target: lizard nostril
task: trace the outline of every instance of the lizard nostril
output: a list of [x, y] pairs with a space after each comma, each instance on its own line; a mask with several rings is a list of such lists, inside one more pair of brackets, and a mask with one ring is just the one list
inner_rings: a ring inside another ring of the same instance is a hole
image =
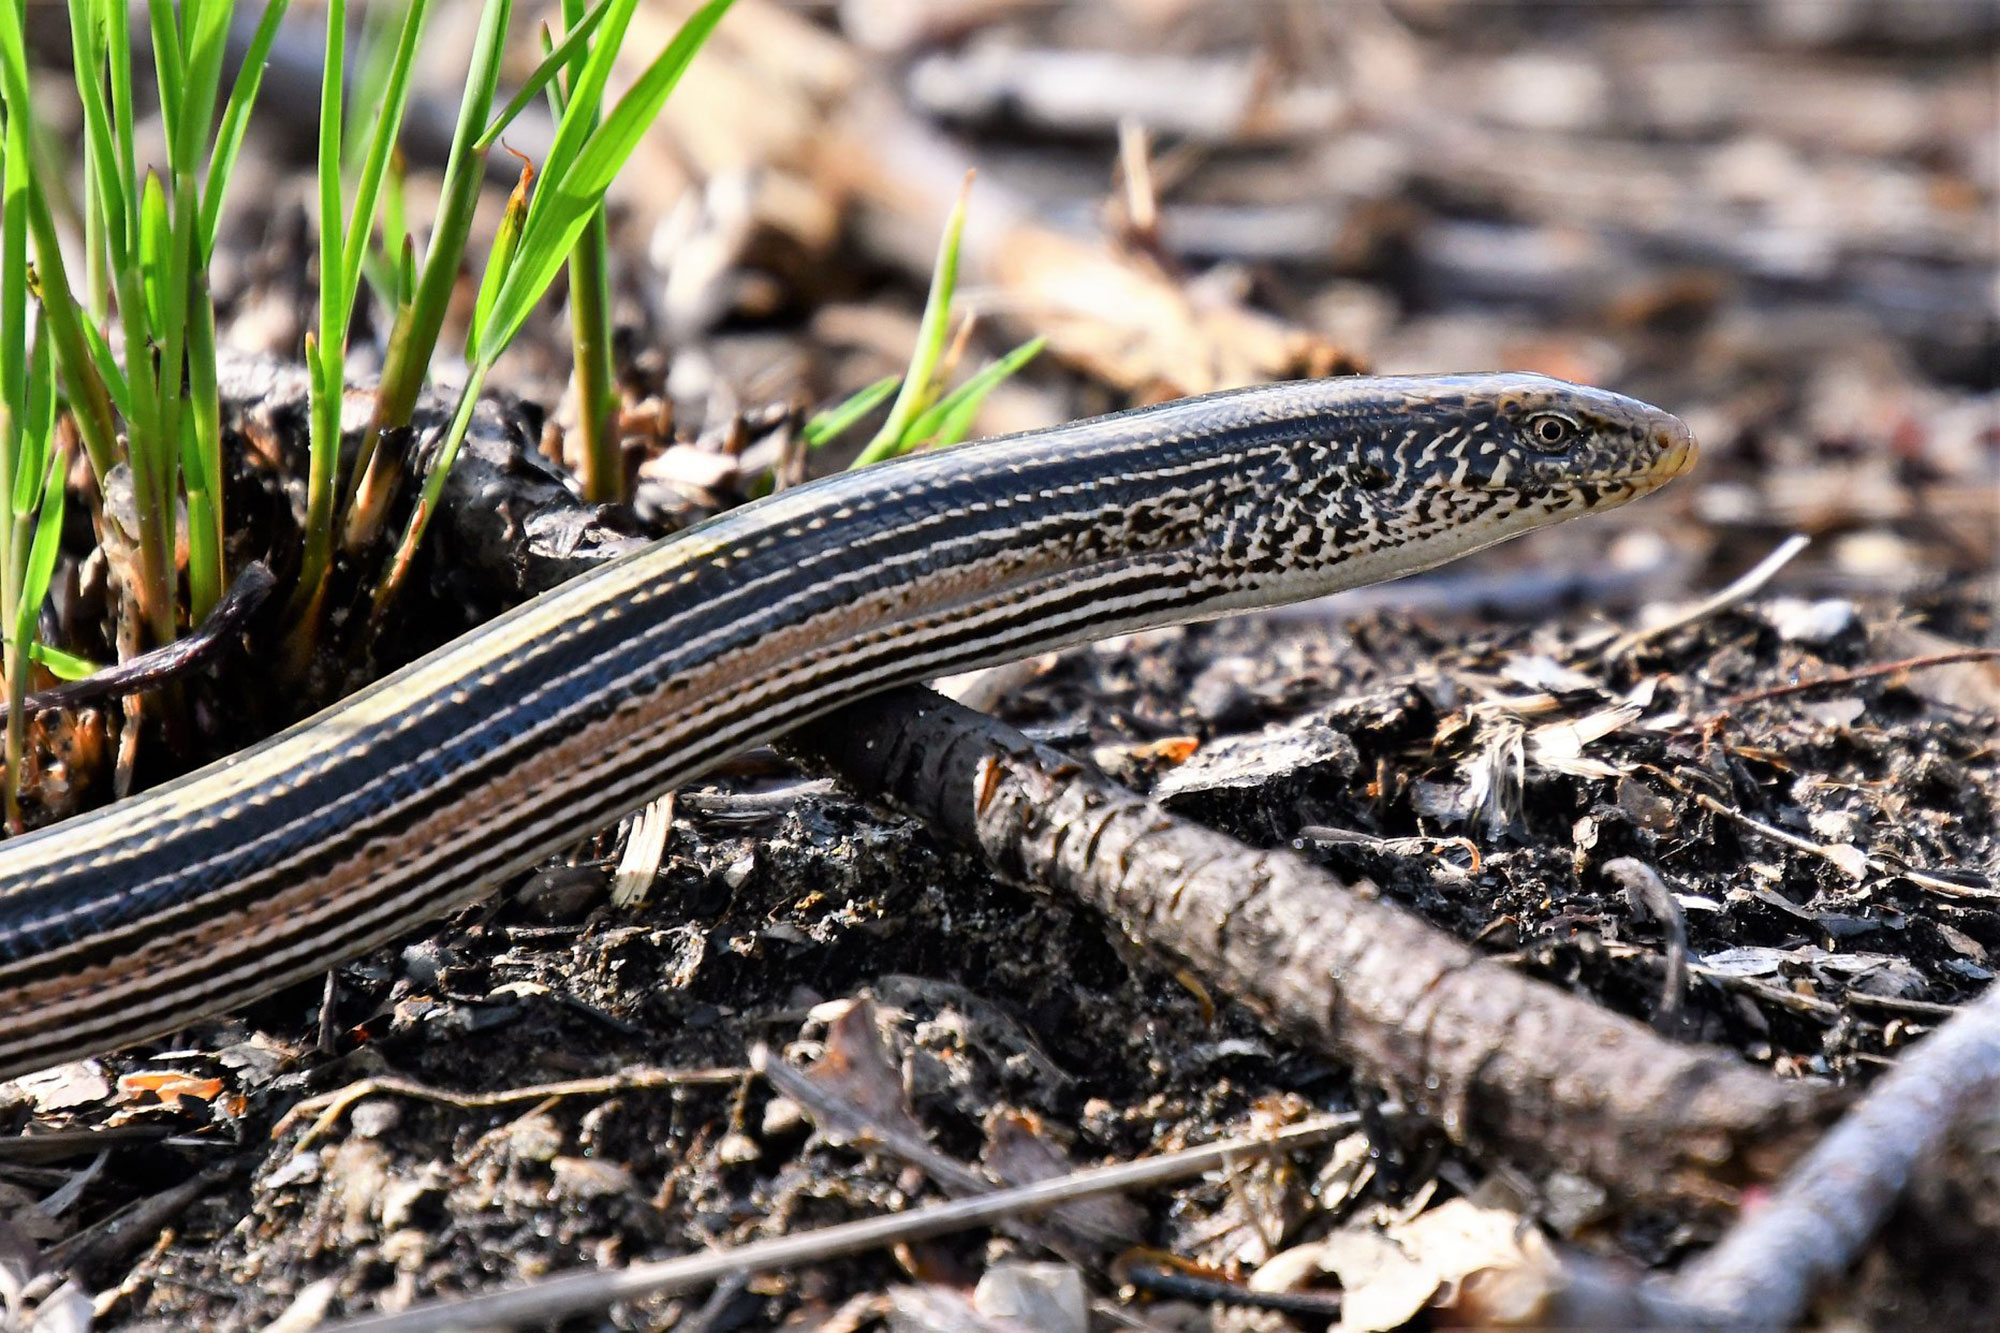
[[1693, 466], [1699, 455], [1699, 445], [1690, 429], [1677, 418], [1670, 418], [1655, 429], [1653, 436], [1655, 444], [1660, 452], [1660, 471], [1669, 477], [1682, 475]]

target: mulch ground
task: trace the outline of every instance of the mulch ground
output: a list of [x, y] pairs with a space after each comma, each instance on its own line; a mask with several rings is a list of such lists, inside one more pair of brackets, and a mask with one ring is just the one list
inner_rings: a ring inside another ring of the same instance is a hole
[[[969, 164], [982, 164], [967, 282], [992, 305], [974, 353], [1048, 331], [1051, 352], [992, 400], [989, 427], [1031, 427], [1241, 374], [1524, 366], [1614, 385], [1685, 413], [1706, 450], [1698, 474], [1626, 512], [1515, 543], [1466, 571], [1302, 612], [1140, 635], [1066, 653], [995, 686], [993, 712], [1180, 813], [1259, 847], [1293, 847], [1525, 974], [1784, 1078], [1862, 1089], [1991, 980], [2000, 939], [2000, 662], [1974, 653], [1996, 641], [1991, 199], [1991, 79], [1977, 6], [1626, 5], [1597, 12], [1493, 2], [1334, 7], [1165, 6], [1158, 26], [1117, 5], [996, 6], [972, 27], [861, 41], [839, 23], [741, 0], [614, 211], [628, 397], [665, 432], [644, 444], [629, 532], [665, 529], [744, 493], [772, 425], [902, 366], [943, 211]], [[1714, 1237], [1720, 1215], [1620, 1209], [1588, 1178], [1467, 1149], [1076, 904], [1001, 879], [915, 822], [763, 753], [684, 793], [643, 902], [611, 900], [617, 834], [573, 850], [447, 924], [165, 1045], [81, 1063], [0, 1089], [0, 1271], [39, 1249], [97, 1296], [100, 1328], [251, 1329], [785, 1234], [942, 1198], [919, 1171], [831, 1138], [748, 1067], [760, 1047], [797, 1066], [855, 1057], [857, 1012], [881, 1047], [872, 1088], [950, 1157], [972, 1163], [1017, 1129], [1074, 1164], [1122, 1161], [1337, 1110], [1364, 1113], [1352, 1135], [1283, 1162], [1134, 1197], [1133, 1238], [1226, 1277], [1299, 1266], [1467, 1200], [1593, 1253], [1664, 1270]], [[961, 1289], [1040, 1245], [986, 1231], [618, 1308], [611, 1328], [969, 1328]], [[1992, 1119], [1967, 1126], [1826, 1309], [1841, 1326], [1983, 1326], [2000, 1285]], [[308, 177], [291, 147], [253, 135], [215, 279], [226, 343], [293, 360], [309, 315]], [[385, 665], [534, 590], [509, 559], [510, 510], [452, 514]], [[1248, 89], [1238, 132], [1155, 142], [1163, 210], [1149, 233], [1110, 182], [1123, 96], [1155, 86], [1164, 52], [1191, 90]], [[244, 553], [286, 562], [302, 499], [297, 444], [277, 428], [240, 444], [231, 476]], [[240, 661], [189, 689], [218, 752], [286, 720]], [[507, 385], [563, 420], [564, 321], [553, 306], [507, 363]], [[1187, 1331], [1325, 1327], [1325, 1315], [1221, 1312], [1188, 1294], [1135, 1298], [1125, 1315]], [[1662, 633], [1648, 627], [1738, 577], [1794, 531], [1815, 543], [1766, 588]], [[81, 645], [108, 657], [117, 608], [77, 553], [58, 612]], [[1041, 60], [1084, 48], [1104, 55], [1098, 76], [1045, 80]], [[1605, 873], [1619, 857], [1652, 867], [1664, 894]], [[990, 98], [940, 98], [968, 69], [994, 81]], [[1077, 288], [1116, 294], [1086, 318], [1056, 298]], [[1112, 1300], [1122, 1277], [1090, 1260], [1089, 1291]], [[1091, 232], [1089, 264], [1049, 239]], [[438, 168], [413, 148], [413, 197]]]
[[[1122, 1159], [1240, 1131], [1271, 1114], [1369, 1103], [1338, 1067], [1271, 1037], [1256, 1018], [1115, 940], [1093, 914], [999, 880], [910, 821], [872, 810], [839, 790], [786, 775], [744, 777], [687, 792], [647, 905], [612, 907], [601, 862], [551, 869], [427, 939], [362, 960], [338, 974], [334, 1055], [315, 1051], [317, 994], [287, 993], [167, 1054], [104, 1061], [123, 1091], [71, 1087], [79, 1109], [41, 1122], [146, 1126], [174, 1137], [117, 1149], [104, 1183], [133, 1198], [220, 1161], [231, 1170], [141, 1255], [99, 1273], [124, 1285], [118, 1319], [258, 1328], [324, 1278], [343, 1302], [368, 1305], [800, 1229], [919, 1200], [926, 1191], [899, 1166], [819, 1142], [741, 1066], [759, 1043], [802, 1057], [824, 1048], [829, 1001], [869, 996], [912, 1108], [939, 1148], [969, 1160], [997, 1116], [1035, 1117], [1079, 1161]], [[1601, 618], [1576, 614], [1529, 628], [1466, 630], [1385, 613], [1353, 622], [1249, 621], [1149, 634], [1064, 654], [1008, 696], [1002, 714], [1133, 784], [1160, 783], [1168, 806], [1259, 845], [1298, 845], [1512, 965], [1646, 1021], [1661, 1012], [1667, 930], [1597, 868], [1620, 855], [1656, 866], [1679, 904], [1694, 962], [1676, 1035], [1729, 1046], [1780, 1074], [1861, 1082], [1986, 981], [2000, 910], [1781, 843], [1695, 802], [1696, 794], [1808, 844], [1862, 846], [1986, 890], [2000, 787], [2000, 725], [1935, 702], [1940, 667], [1732, 703], [1874, 663], [1867, 608], [1822, 609], [1803, 644], [1788, 607], [1767, 602], [1726, 610], [1604, 666], [1575, 645], [1603, 638]], [[1396, 1115], [1376, 1128], [1366, 1183], [1321, 1198], [1308, 1160], [1253, 1204], [1210, 1184], [1146, 1199], [1150, 1243], [1225, 1268], [1412, 1198], [1509, 1192], [1518, 1206], [1590, 1247], [1660, 1264], [1705, 1233], [1670, 1217], [1609, 1215], [1584, 1181], [1523, 1180]], [[1013, 1243], [981, 1237], [754, 1282], [705, 1327], [768, 1327], [923, 1274], [975, 1273]], [[464, 1108], [384, 1091], [355, 1102], [303, 1146], [297, 1117], [273, 1140], [270, 1125], [302, 1096], [388, 1075], [456, 1093], [505, 1091], [636, 1069], [717, 1073], [682, 1086], [620, 1086]], [[157, 1105], [139, 1070], [217, 1079], [214, 1092]], [[1545, 738], [1636, 698], [1574, 755]], [[625, 1326], [673, 1326], [676, 1305], [626, 1315]], [[1974, 625], [1979, 609], [1939, 601], [1936, 617]]]

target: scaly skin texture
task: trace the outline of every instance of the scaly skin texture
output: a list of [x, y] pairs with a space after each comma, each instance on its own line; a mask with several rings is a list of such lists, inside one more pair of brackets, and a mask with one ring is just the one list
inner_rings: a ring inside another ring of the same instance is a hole
[[1686, 470], [1695, 442], [1676, 417], [1630, 399], [1533, 375], [1318, 380], [1210, 395], [846, 473], [755, 503], [604, 567], [471, 633], [265, 744], [109, 809], [0, 846], [0, 1078], [163, 1033], [318, 972], [462, 905], [482, 889], [750, 746], [848, 701], [892, 686], [1121, 632], [1271, 605], [1408, 573], [1531, 529], [1628, 501]]

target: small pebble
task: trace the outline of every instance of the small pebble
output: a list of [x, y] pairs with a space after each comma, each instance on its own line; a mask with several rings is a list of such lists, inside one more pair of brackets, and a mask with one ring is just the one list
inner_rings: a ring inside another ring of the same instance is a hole
[[1046, 1333], [1085, 1333], [1089, 1327], [1087, 1295], [1083, 1279], [1076, 1269], [1060, 1263], [999, 1263], [987, 1271], [980, 1279], [973, 1296], [974, 1307], [989, 1318], [1007, 1321]]
[[801, 1107], [788, 1097], [774, 1096], [766, 1103], [760, 1123], [760, 1134], [766, 1138], [780, 1137], [798, 1132], [806, 1127], [806, 1121]]
[[539, 871], [528, 880], [519, 891], [518, 900], [531, 916], [546, 923], [572, 921], [582, 917], [602, 898], [608, 887], [603, 868], [595, 865], [554, 866]]
[[721, 874], [722, 880], [732, 892], [741, 889], [755, 871], [756, 861], [754, 853], [748, 852], [733, 861]]
[[741, 1132], [732, 1132], [727, 1134], [718, 1142], [715, 1150], [717, 1159], [727, 1165], [739, 1165], [759, 1161], [763, 1151], [754, 1138]]
[[369, 1098], [356, 1105], [350, 1113], [350, 1122], [355, 1136], [370, 1139], [380, 1138], [393, 1130], [402, 1122], [402, 1112], [397, 1102], [384, 1098]]
[[571, 1156], [559, 1156], [551, 1160], [551, 1168], [554, 1176], [553, 1195], [578, 1200], [638, 1194], [637, 1184], [630, 1172], [621, 1165], [599, 1159]]
[[1772, 599], [1761, 607], [1763, 617], [1785, 641], [1813, 646], [1829, 643], [1852, 629], [1858, 621], [1859, 613], [1853, 602], [1839, 599], [1824, 599], [1810, 602], [1796, 598], [1783, 597]]

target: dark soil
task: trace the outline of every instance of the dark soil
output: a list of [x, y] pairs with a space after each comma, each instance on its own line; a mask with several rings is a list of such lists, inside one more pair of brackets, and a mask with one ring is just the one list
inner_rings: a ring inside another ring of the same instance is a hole
[[[106, 1063], [220, 1078], [223, 1095], [163, 1108], [134, 1095], [77, 1119], [158, 1126], [176, 1137], [114, 1152], [105, 1183], [132, 1198], [217, 1161], [234, 1166], [125, 1277], [121, 1318], [258, 1328], [324, 1278], [348, 1309], [744, 1239], [913, 1203], [926, 1192], [896, 1166], [812, 1142], [751, 1076], [463, 1110], [387, 1093], [362, 1098], [306, 1145], [303, 1122], [269, 1128], [300, 1096], [384, 1073], [459, 1092], [504, 1090], [641, 1067], [682, 1071], [740, 1068], [756, 1044], [809, 1054], [823, 1035], [822, 1001], [872, 995], [913, 1109], [940, 1149], [969, 1159], [1000, 1112], [1038, 1116], [1078, 1161], [1123, 1159], [1240, 1130], [1272, 1109], [1366, 1104], [1338, 1067], [1267, 1036], [1255, 1018], [1121, 944], [1091, 914], [999, 881], [910, 822], [872, 811], [841, 792], [779, 787], [748, 826], [701, 814], [705, 793], [766, 790], [783, 779], [743, 779], [689, 794], [648, 907], [610, 907], [601, 865], [554, 867], [431, 937], [341, 969], [332, 1056], [315, 1051], [315, 995], [280, 995], [234, 1024], [191, 1033], [183, 1052]], [[1992, 863], [2000, 724], [1941, 711], [1896, 676], [1731, 708], [1728, 698], [1868, 662], [1866, 613], [1814, 648], [1785, 641], [1753, 603], [1680, 631], [1557, 695], [1530, 725], [1587, 715], [1639, 687], [1653, 690], [1639, 718], [1586, 748], [1619, 775], [1581, 778], [1530, 759], [1517, 797], [1463, 817], [1466, 763], [1479, 763], [1535, 673], [1574, 649], [1578, 622], [1462, 634], [1404, 617], [1374, 615], [1352, 624], [1248, 621], [1149, 634], [1064, 655], [1007, 702], [1008, 717], [1135, 782], [1166, 775], [1170, 806], [1257, 844], [1315, 844], [1312, 827], [1430, 841], [1429, 853], [1333, 842], [1325, 861], [1541, 978], [1647, 1020], [1661, 999], [1662, 936], [1596, 868], [1615, 855], [1646, 859], [1681, 899], [1698, 971], [1681, 1035], [1732, 1046], [1783, 1075], [1862, 1081], [1983, 982], [2000, 927], [1993, 901], [1944, 899], [1890, 874], [1855, 878], [1691, 804], [1691, 791], [1796, 835], [1893, 852], [1940, 875]], [[1329, 1211], [1296, 1189], [1283, 1203], [1283, 1238], [1303, 1237], [1358, 1208], [1508, 1177], [1502, 1163], [1436, 1157], [1442, 1145], [1400, 1121], [1384, 1126], [1373, 1181]], [[1228, 1225], [1229, 1195], [1201, 1186], [1148, 1200], [1149, 1243], [1188, 1256], [1255, 1265], [1278, 1239]], [[735, 1298], [727, 1327], [765, 1327], [897, 1279], [887, 1257], [761, 1281]], [[1584, 1242], [1659, 1263], [1693, 1238], [1658, 1217], [1582, 1227]], [[1309, 743], [1313, 759], [1245, 780], [1232, 756], [1246, 735], [1282, 754]], [[921, 1264], [976, 1272], [1010, 1241], [940, 1242]], [[1187, 734], [1205, 743], [1185, 765], [1162, 762], [1157, 741]], [[621, 1327], [672, 1324], [666, 1305], [621, 1317]], [[1941, 613], [1976, 621], [1976, 608], [1940, 602]], [[1543, 1211], [1573, 1233], [1586, 1219]]]
[[[727, 23], [794, 24], [844, 60], [838, 79], [751, 64], [760, 104], [668, 126], [614, 211], [629, 395], [676, 428], [635, 451], [650, 466], [671, 441], [728, 456], [803, 404], [831, 402], [906, 357], [943, 206], [909, 217], [886, 194], [948, 199], [971, 160], [1022, 218], [1057, 220], [1210, 309], [1239, 302], [1333, 364], [1404, 373], [1517, 365], [1611, 385], [1684, 413], [1706, 450], [1698, 474], [1618, 516], [1535, 536], [1457, 572], [1295, 613], [1143, 635], [1066, 653], [1002, 692], [995, 712], [1173, 809], [1259, 846], [1295, 846], [1525, 973], [1788, 1078], [1861, 1088], [1992, 979], [2000, 918], [2000, 664], [1876, 669], [1996, 643], [1996, 550], [1990, 15], [1971, 3], [1550, 6], [1452, 0], [1333, 7], [1192, 5], [1002, 5], [979, 26], [876, 50], [839, 29], [867, 4], [793, 16], [744, 0]], [[760, 1045], [797, 1066], [826, 1055], [841, 1001], [868, 997], [905, 1102], [937, 1150], [971, 1163], [1015, 1115], [1079, 1165], [1131, 1159], [1340, 1109], [1367, 1113], [1348, 1141], [1229, 1178], [1141, 1194], [1136, 1241], [1238, 1279], [1302, 1243], [1462, 1197], [1528, 1217], [1557, 1239], [1646, 1268], [1668, 1268], [1713, 1236], [1714, 1219], [1615, 1211], [1592, 1181], [1465, 1151], [1078, 906], [995, 877], [926, 829], [763, 754], [684, 794], [646, 902], [611, 903], [613, 831], [425, 935], [338, 969], [329, 992], [301, 987], [175, 1040], [0, 1087], [0, 1270], [17, 1251], [74, 1273], [104, 1328], [238, 1330], [364, 1311], [797, 1231], [943, 1198], [918, 1170], [826, 1139], [748, 1068]], [[1106, 214], [1116, 123], [1049, 127], [1021, 94], [947, 111], [923, 101], [922, 59], [963, 56], [983, 36], [1022, 61], [1044, 50], [1258, 59], [1266, 92], [1336, 90], [1332, 122], [1243, 139], [1159, 136], [1163, 229], [1150, 237]], [[2000, 1292], [1992, 1118], [1965, 1125], [1824, 1315], [1840, 1327], [1986, 1326]], [[875, 1328], [915, 1285], [954, 1292], [1037, 1245], [986, 1231], [571, 1320], [571, 1329]], [[215, 277], [228, 343], [294, 361], [308, 320], [309, 174], [281, 137], [253, 136]], [[535, 590], [537, 579], [505, 561], [518, 516], [471, 488], [409, 620], [355, 658], [382, 667]], [[1041, 425], [1185, 386], [1110, 309], [1096, 340], [1073, 329], [989, 406], [993, 430]], [[231, 498], [243, 549], [284, 568], [303, 493], [285, 440], [246, 438]], [[200, 745], [219, 752], [287, 720], [244, 664], [192, 686]], [[844, 100], [851, 83], [964, 158], [855, 162]], [[1767, 590], [1628, 649], [1613, 641], [1727, 584], [1794, 531], [1816, 540]], [[554, 303], [506, 365], [508, 386], [564, 421], [565, 322]], [[50, 814], [106, 800], [113, 738], [95, 721], [51, 732], [75, 785]], [[619, 529], [667, 527], [750, 490], [751, 474], [693, 496], [648, 471]], [[1047, 328], [994, 255], [969, 280], [1001, 290], [968, 363]], [[66, 569], [58, 616], [103, 658], [115, 609], [101, 568]], [[709, 165], [710, 130], [769, 122], [829, 133], [745, 150], [772, 194]], [[1132, 1300], [1151, 1328], [1323, 1328], [1324, 1320], [1219, 1314], [1191, 1299]], [[700, 216], [685, 252], [721, 256], [705, 286], [648, 248], [683, 200]], [[1628, 856], [1658, 871], [1672, 910], [1634, 897], [1603, 866]], [[1691, 975], [1672, 988], [1673, 914], [1684, 928]], [[1085, 1265], [1097, 1298], [1120, 1292], [1098, 1255]], [[726, 185], [753, 196], [735, 232]], [[415, 149], [413, 198], [437, 172]], [[323, 1118], [301, 1101], [351, 1089]]]

